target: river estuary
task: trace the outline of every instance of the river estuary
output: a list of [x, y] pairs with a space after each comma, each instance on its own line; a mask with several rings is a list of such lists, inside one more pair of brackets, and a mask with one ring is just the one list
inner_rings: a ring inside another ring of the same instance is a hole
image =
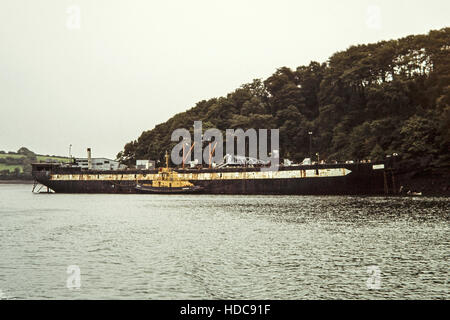
[[449, 198], [407, 197], [301, 196], [136, 195], [72, 194], [31, 194], [32, 185], [0, 185], [0, 299], [449, 299], [450, 203]]

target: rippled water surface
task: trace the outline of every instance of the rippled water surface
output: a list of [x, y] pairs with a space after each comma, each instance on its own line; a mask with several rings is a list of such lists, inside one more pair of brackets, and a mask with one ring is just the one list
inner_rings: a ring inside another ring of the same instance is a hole
[[[0, 185], [0, 297], [4, 299], [256, 299], [449, 299], [449, 218], [450, 200], [443, 198], [418, 198], [283, 196], [148, 195], [99, 195], [31, 194], [31, 185]], [[77, 265], [81, 272], [81, 289], [66, 288], [68, 265]], [[368, 269], [379, 269], [379, 289], [373, 288], [375, 273], [368, 273]]]

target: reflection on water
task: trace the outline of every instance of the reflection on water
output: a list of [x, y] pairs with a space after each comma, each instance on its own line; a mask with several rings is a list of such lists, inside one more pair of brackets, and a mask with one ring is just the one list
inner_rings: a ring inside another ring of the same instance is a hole
[[[449, 218], [450, 200], [443, 198], [403, 198], [324, 196], [242, 196], [186, 195], [98, 195], [31, 194], [30, 185], [0, 185], [0, 298], [19, 299], [45, 298], [54, 299], [365, 299], [425, 299], [448, 299], [449, 241]], [[68, 266], [78, 266], [81, 272], [80, 289], [67, 289]], [[368, 289], [374, 277], [378, 279], [379, 289]], [[378, 276], [372, 270], [380, 270]]]

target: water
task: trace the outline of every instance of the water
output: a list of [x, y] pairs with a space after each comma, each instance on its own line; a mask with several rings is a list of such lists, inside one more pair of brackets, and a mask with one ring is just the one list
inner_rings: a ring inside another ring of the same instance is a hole
[[[31, 185], [0, 185], [0, 297], [6, 299], [282, 299], [449, 299], [449, 198], [403, 198], [326, 196], [233, 196], [193, 195], [97, 195], [31, 194]], [[76, 274], [66, 272], [71, 264], [80, 268], [80, 289], [69, 289]]]

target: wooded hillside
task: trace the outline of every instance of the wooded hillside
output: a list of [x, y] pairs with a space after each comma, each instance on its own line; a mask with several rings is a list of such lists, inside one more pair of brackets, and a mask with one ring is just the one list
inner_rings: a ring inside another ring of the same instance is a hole
[[194, 120], [203, 120], [203, 130], [213, 127], [223, 130], [230, 128], [280, 128], [280, 155], [299, 162], [309, 155], [309, 131], [313, 132], [312, 139], [313, 153], [319, 152], [321, 159], [342, 161], [368, 159], [376, 160], [397, 152], [402, 159], [420, 161], [424, 165], [442, 166], [450, 162], [450, 27], [426, 34], [410, 36], [397, 40], [383, 41], [372, 44], [352, 46], [345, 51], [334, 53], [326, 63], [312, 62], [306, 66], [300, 66], [295, 70], [285, 67], [280, 68], [269, 78], [245, 84], [226, 96], [198, 102], [194, 107], [143, 133], [137, 140], [127, 144], [117, 157], [125, 163], [131, 163], [136, 159], [162, 159], [166, 150], [171, 150], [175, 143], [170, 141], [171, 132], [178, 128], [192, 129]]

